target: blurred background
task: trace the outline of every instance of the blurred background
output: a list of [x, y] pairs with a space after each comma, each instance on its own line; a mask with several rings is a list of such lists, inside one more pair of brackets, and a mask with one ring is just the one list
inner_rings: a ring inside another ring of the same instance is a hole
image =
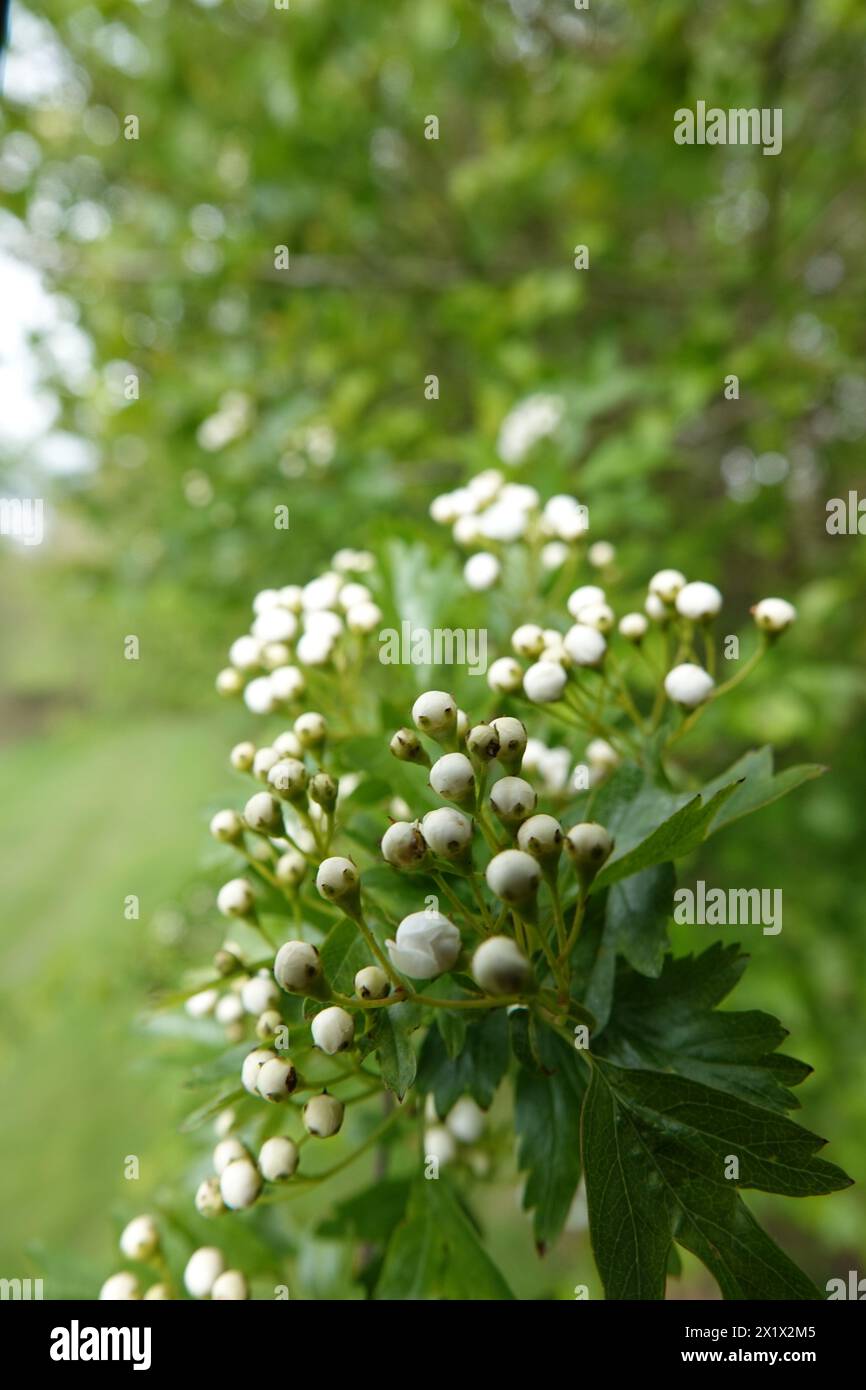
[[[226, 799], [225, 749], [249, 724], [213, 694], [213, 680], [258, 588], [309, 579], [339, 546], [418, 543], [421, 568], [456, 574], [454, 546], [426, 517], [432, 495], [497, 462], [545, 492], [571, 491], [589, 506], [593, 537], [615, 542], [623, 583], [637, 595], [651, 573], [668, 563], [721, 586], [735, 631], [756, 598], [779, 593], [799, 605], [798, 627], [694, 741], [692, 759], [712, 776], [749, 746], [772, 740], [780, 763], [822, 761], [830, 773], [705, 847], [691, 867], [708, 882], [784, 889], [784, 932], [746, 937], [754, 960], [733, 1003], [775, 1011], [792, 1032], [787, 1049], [817, 1069], [801, 1092], [803, 1123], [832, 1140], [828, 1155], [861, 1182], [866, 1172], [866, 938], [861, 885], [866, 752], [862, 536], [827, 534], [827, 500], [866, 490], [864, 330], [864, 8], [854, 0], [663, 0], [575, 7], [565, 0], [393, 0], [386, 6], [247, 0], [44, 0], [38, 11], [13, 3], [0, 132], [0, 496], [45, 499], [43, 544], [0, 537], [0, 848], [3, 890], [0, 984], [0, 1274], [53, 1273], [56, 1288], [93, 1291], [112, 1267], [117, 1220], [149, 1202], [188, 1162], [177, 1040], [138, 1025], [149, 992], [177, 981], [178, 961], [205, 951], [214, 884], [207, 816]], [[866, 1202], [860, 1185], [833, 1198], [795, 1203], [749, 1199], [789, 1251], [819, 1280], [863, 1266]], [[578, 1281], [599, 1292], [581, 1223], [541, 1262], [511, 1189], [489, 1213], [491, 1248], [520, 1297], [565, 1297]], [[696, 104], [784, 108], [784, 152], [674, 145], [673, 111]], [[555, 396], [560, 423], [527, 448], [512, 414], [535, 393]], [[307, 1296], [345, 1296], [345, 1268], [311, 1237]], [[672, 1296], [715, 1296], [713, 1283], [689, 1263]], [[121, 1174], [125, 1154], [142, 1161], [134, 1198]], [[125, 635], [139, 636], [140, 661], [123, 660]], [[677, 950], [695, 949], [694, 929], [678, 928]], [[140, 920], [123, 917], [128, 894], [140, 896]], [[273, 528], [278, 505], [290, 508], [289, 532]], [[724, 398], [728, 375], [739, 376], [739, 399]], [[589, 268], [572, 265], [579, 244], [589, 247]]]

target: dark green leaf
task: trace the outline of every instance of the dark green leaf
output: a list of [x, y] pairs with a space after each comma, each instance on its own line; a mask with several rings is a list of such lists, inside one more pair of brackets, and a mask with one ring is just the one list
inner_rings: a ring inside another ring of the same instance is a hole
[[767, 746], [747, 753], [718, 778], [702, 789], [705, 798], [712, 796], [723, 786], [735, 779], [740, 783], [735, 792], [713, 821], [710, 833], [714, 833], [726, 825], [775, 801], [806, 782], [822, 775], [827, 770], [819, 764], [798, 765], [774, 775], [772, 748]]
[[354, 978], [358, 970], [371, 964], [370, 953], [356, 924], [347, 918], [341, 918], [331, 929], [320, 950], [321, 960], [324, 976], [330, 986], [339, 993], [350, 995], [354, 993]]
[[564, 1039], [547, 1028], [539, 1028], [536, 1036], [537, 1056], [546, 1073], [521, 1065], [516, 1085], [515, 1126], [519, 1141], [518, 1165], [527, 1175], [523, 1203], [525, 1209], [534, 1211], [534, 1230], [537, 1243], [542, 1247], [554, 1241], [563, 1228], [580, 1179], [580, 1115], [587, 1084], [587, 1070], [579, 1052]]
[[513, 1295], [506, 1282], [481, 1245], [476, 1231], [459, 1204], [446, 1178], [434, 1179], [417, 1178], [412, 1188], [405, 1217], [394, 1233], [388, 1247], [381, 1276], [374, 1296], [381, 1300], [511, 1300]]
[[486, 1011], [486, 1017], [468, 1023], [463, 1050], [455, 1060], [450, 1058], [438, 1030], [432, 1028], [428, 1031], [419, 1058], [417, 1084], [421, 1092], [433, 1094], [439, 1115], [444, 1116], [462, 1095], [470, 1094], [482, 1108], [488, 1108], [507, 1068], [510, 1054], [506, 1014], [504, 1009]]
[[735, 782], [720, 789], [705, 800], [699, 795], [693, 797], [659, 825], [644, 839], [625, 850], [619, 838], [612, 858], [596, 879], [595, 886], [602, 887], [632, 875], [647, 867], [682, 857], [696, 849], [707, 835], [709, 826], [727, 800], [732, 796], [737, 786]]
[[362, 1054], [367, 1055], [371, 1050], [375, 1053], [385, 1085], [401, 1099], [415, 1080], [417, 1061], [410, 1034], [419, 1027], [420, 1011], [415, 1004], [399, 1004], [375, 1010], [369, 1028], [362, 1040]]
[[638, 972], [655, 978], [660, 974], [668, 945], [667, 922], [672, 913], [675, 876], [672, 864], [664, 863], [643, 870], [613, 885], [607, 897], [606, 927], [611, 943]]

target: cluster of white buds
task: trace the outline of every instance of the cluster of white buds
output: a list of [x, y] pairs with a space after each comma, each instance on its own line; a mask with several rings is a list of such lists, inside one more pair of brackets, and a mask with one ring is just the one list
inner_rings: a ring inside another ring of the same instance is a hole
[[383, 616], [368, 585], [356, 577], [362, 574], [369, 577], [376, 564], [369, 552], [341, 550], [332, 559], [332, 567], [304, 585], [291, 585], [263, 590], [255, 597], [250, 631], [234, 640], [229, 650], [229, 665], [217, 675], [216, 690], [227, 697], [242, 694], [247, 707], [254, 713], [269, 714], [297, 703], [307, 689], [304, 669], [332, 665], [339, 649], [356, 637], [365, 638], [379, 630]]
[[470, 1151], [467, 1156], [476, 1172], [480, 1172], [481, 1165], [476, 1160], [484, 1158], [482, 1154], [473, 1154], [471, 1150], [483, 1137], [486, 1125], [486, 1114], [472, 1097], [464, 1096], [457, 1100], [442, 1120], [439, 1115], [432, 1095], [428, 1095], [425, 1110], [426, 1126], [424, 1136], [424, 1160], [435, 1159], [440, 1166], [455, 1162], [461, 1155], [461, 1149]]
[[[138, 1275], [129, 1271], [121, 1271], [109, 1277], [100, 1288], [99, 1299], [103, 1301], [164, 1301], [174, 1299], [175, 1294], [166, 1276], [158, 1227], [150, 1215], [135, 1217], [124, 1229], [119, 1242], [122, 1255], [138, 1264], [151, 1265], [159, 1277], [144, 1292]], [[197, 1249], [190, 1256], [184, 1269], [183, 1282], [187, 1293], [193, 1298], [219, 1300], [245, 1300], [250, 1298], [249, 1285], [242, 1271], [227, 1268], [225, 1258], [219, 1249], [210, 1246]]]

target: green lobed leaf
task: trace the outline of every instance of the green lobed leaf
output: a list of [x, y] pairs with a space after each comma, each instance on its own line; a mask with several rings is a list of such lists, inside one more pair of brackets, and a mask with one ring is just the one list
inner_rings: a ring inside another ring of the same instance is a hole
[[461, 1096], [469, 1093], [483, 1109], [489, 1108], [496, 1090], [508, 1067], [510, 1055], [507, 1018], [504, 1008], [485, 1011], [485, 1016], [467, 1024], [464, 1048], [458, 1057], [451, 1060], [438, 1029], [430, 1028], [422, 1046], [418, 1064], [417, 1084], [421, 1093], [433, 1093], [438, 1113], [444, 1117]]
[[659, 977], [668, 947], [667, 923], [672, 913], [675, 876], [673, 865], [669, 863], [654, 865], [612, 885], [607, 897], [606, 912], [606, 932], [614, 949], [620, 952], [634, 969], [647, 976]]
[[616, 882], [651, 866], [680, 858], [692, 852], [706, 837], [710, 824], [736, 789], [738, 783], [732, 782], [705, 799], [699, 794], [695, 795], [654, 829], [646, 838], [630, 845], [631, 835], [626, 838], [626, 849], [618, 835], [613, 857], [595, 880], [594, 889]]
[[748, 752], [735, 763], [720, 777], [703, 788], [704, 797], [711, 796], [724, 784], [736, 778], [739, 786], [713, 822], [710, 833], [714, 833], [725, 826], [775, 801], [805, 783], [822, 775], [827, 770], [819, 764], [805, 764], [786, 769], [775, 775], [773, 769], [774, 760], [772, 748], [765, 746], [760, 749]]
[[339, 993], [350, 995], [354, 993], [354, 978], [358, 970], [371, 964], [370, 953], [356, 924], [347, 918], [341, 918], [331, 929], [320, 950], [323, 973], [330, 986]]
[[503, 1277], [482, 1246], [475, 1228], [460, 1205], [447, 1177], [435, 1179], [419, 1178], [413, 1183], [405, 1216], [389, 1242], [381, 1275], [375, 1290], [377, 1300], [511, 1300], [514, 1296]]
[[405, 1003], [375, 1010], [367, 1031], [361, 1041], [362, 1056], [375, 1051], [383, 1082], [401, 1100], [415, 1080], [417, 1065], [416, 1056], [410, 1034], [418, 1028], [421, 1015], [419, 1008], [415, 1004]]
[[586, 1066], [579, 1052], [563, 1038], [547, 1028], [537, 1028], [534, 1053], [544, 1070], [526, 1066], [522, 1058], [516, 1082], [515, 1127], [518, 1138], [518, 1167], [528, 1174], [523, 1196], [523, 1208], [534, 1212], [533, 1224], [536, 1242], [543, 1248], [559, 1236], [567, 1218], [581, 1176], [580, 1117], [588, 1080]]

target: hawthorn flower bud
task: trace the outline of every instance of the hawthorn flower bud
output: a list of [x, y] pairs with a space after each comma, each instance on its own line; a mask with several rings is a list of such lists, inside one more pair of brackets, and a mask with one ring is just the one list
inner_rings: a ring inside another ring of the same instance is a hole
[[227, 882], [219, 891], [217, 898], [217, 907], [224, 916], [231, 917], [250, 917], [255, 911], [255, 897], [251, 886], [245, 879], [237, 878]]
[[268, 783], [284, 800], [297, 801], [304, 797], [309, 780], [306, 767], [299, 759], [287, 758], [276, 762], [268, 772]]
[[404, 869], [416, 868], [423, 862], [427, 854], [427, 846], [425, 839], [416, 822], [397, 821], [388, 827], [381, 841], [381, 850], [385, 861], [397, 868]]
[[292, 1177], [298, 1168], [299, 1158], [299, 1151], [294, 1141], [284, 1136], [272, 1136], [263, 1142], [259, 1156], [259, 1168], [264, 1180], [271, 1182], [284, 1181]]
[[577, 620], [581, 609], [591, 604], [604, 603], [606, 598], [604, 590], [596, 585], [583, 585], [574, 590], [567, 600], [567, 608], [572, 617]]
[[267, 782], [271, 768], [280, 761], [278, 753], [273, 747], [265, 746], [257, 750], [254, 757], [252, 767], [253, 774], [262, 782]]
[[665, 569], [656, 573], [649, 582], [649, 592], [655, 595], [668, 605], [673, 604], [678, 594], [686, 586], [686, 578], [680, 571], [673, 569]]
[[314, 775], [309, 784], [309, 799], [315, 804], [322, 807], [324, 811], [331, 812], [335, 808], [338, 796], [338, 786], [335, 780], [328, 773], [321, 771]]
[[242, 1210], [252, 1206], [261, 1192], [262, 1180], [260, 1173], [249, 1156], [231, 1161], [220, 1175], [220, 1191], [225, 1205], [231, 1210]]
[[536, 894], [541, 878], [540, 866], [531, 855], [521, 850], [506, 850], [494, 856], [488, 864], [485, 875], [488, 886], [494, 895], [510, 905], [527, 904]]
[[247, 1280], [242, 1271], [230, 1269], [220, 1274], [214, 1282], [211, 1295], [213, 1301], [241, 1301], [250, 1299], [250, 1292]]
[[235, 843], [242, 838], [244, 830], [243, 821], [236, 811], [230, 809], [226, 809], [217, 812], [211, 819], [209, 828], [212, 836], [219, 841], [225, 843]]
[[502, 657], [493, 662], [488, 670], [487, 677], [488, 686], [495, 692], [503, 694], [512, 694], [519, 691], [523, 683], [523, 671], [519, 663], [513, 657]]
[[274, 866], [274, 874], [280, 884], [289, 888], [298, 887], [305, 876], [308, 864], [302, 853], [294, 849], [290, 849], [281, 855]]
[[298, 621], [296, 616], [287, 609], [276, 606], [259, 614], [254, 620], [252, 626], [252, 635], [261, 643], [272, 644], [270, 643], [282, 644], [293, 640], [298, 630]]
[[499, 738], [497, 732], [490, 724], [477, 724], [469, 729], [466, 739], [466, 746], [469, 754], [481, 763], [488, 762], [497, 757], [499, 750]]
[[599, 541], [592, 544], [587, 551], [587, 559], [594, 568], [604, 569], [613, 564], [616, 554], [615, 547], [608, 541]]
[[327, 736], [327, 722], [321, 713], [311, 711], [302, 714], [295, 720], [293, 729], [303, 749], [317, 748], [323, 744]]
[[270, 975], [265, 971], [244, 982], [241, 991], [241, 998], [244, 1008], [249, 1015], [258, 1016], [274, 1006], [279, 1000], [279, 990]]
[[605, 634], [612, 630], [616, 621], [613, 609], [604, 601], [583, 606], [579, 612], [578, 624], [590, 627], [601, 633]]
[[497, 817], [506, 825], [516, 825], [523, 821], [534, 812], [537, 801], [536, 794], [530, 783], [520, 777], [506, 776], [494, 784], [490, 792], [490, 803]]
[[127, 1224], [120, 1236], [119, 1245], [122, 1252], [130, 1260], [146, 1261], [158, 1250], [160, 1243], [159, 1233], [154, 1219], [147, 1214], [135, 1218]]
[[453, 1105], [446, 1118], [446, 1127], [459, 1142], [467, 1145], [477, 1143], [483, 1134], [486, 1120], [484, 1112], [471, 1096], [463, 1096]]
[[247, 772], [252, 769], [256, 751], [255, 745], [251, 742], [246, 741], [236, 744], [232, 749], [230, 755], [230, 763], [236, 771]]
[[256, 1022], [256, 1034], [264, 1043], [273, 1040], [283, 1023], [282, 1016], [276, 1008], [270, 1008], [261, 1013]]
[[321, 896], [344, 907], [354, 905], [359, 897], [360, 876], [356, 867], [350, 859], [340, 856], [332, 856], [325, 859], [319, 866], [316, 878], [316, 887]]
[[543, 862], [556, 861], [561, 853], [563, 837], [561, 826], [555, 818], [546, 814], [537, 814], [524, 821], [517, 832], [517, 841], [520, 850]]
[[288, 759], [303, 759], [303, 750], [299, 740], [293, 730], [285, 730], [273, 740], [272, 746], [279, 756], [279, 760]]
[[552, 703], [560, 699], [567, 681], [567, 673], [559, 663], [548, 660], [543, 660], [531, 666], [527, 671], [523, 679], [523, 687], [525, 695], [531, 702], [539, 704]]
[[213, 960], [214, 967], [218, 974], [222, 976], [226, 976], [235, 972], [239, 967], [241, 963], [239, 958], [231, 951], [221, 947], [214, 955]]
[[564, 846], [574, 862], [579, 880], [584, 888], [593, 880], [614, 849], [614, 841], [604, 826], [593, 822], [583, 822], [573, 826], [568, 830]]
[[250, 673], [258, 669], [262, 643], [256, 637], [247, 634], [236, 639], [229, 649], [229, 659], [230, 665], [240, 672]]
[[209, 1296], [216, 1280], [225, 1268], [225, 1261], [221, 1251], [214, 1247], [201, 1247], [194, 1252], [187, 1263], [184, 1273], [184, 1284], [191, 1297], [204, 1298]]
[[355, 1024], [351, 1014], [339, 1006], [332, 1006], [324, 1009], [313, 1017], [311, 1028], [313, 1043], [329, 1056], [349, 1049], [354, 1041]]
[[581, 667], [599, 667], [604, 659], [607, 644], [603, 635], [593, 627], [579, 621], [569, 629], [562, 642], [568, 655], [575, 664]]
[[193, 1018], [201, 1018], [213, 1013], [219, 997], [217, 989], [207, 989], [190, 996], [185, 1003], [185, 1009], [188, 1015]]
[[243, 819], [249, 829], [257, 834], [282, 836], [285, 830], [280, 803], [268, 792], [257, 793], [248, 800], [244, 808]]
[[312, 1136], [322, 1138], [331, 1137], [337, 1133], [342, 1125], [344, 1114], [344, 1106], [342, 1102], [325, 1092], [311, 1098], [303, 1108], [303, 1123], [308, 1133]]
[[797, 611], [795, 607], [786, 600], [774, 597], [761, 600], [750, 609], [751, 613], [755, 622], [759, 629], [775, 635], [784, 631], [796, 621]]
[[644, 604], [645, 613], [652, 621], [661, 626], [665, 626], [670, 622], [671, 610], [662, 600], [659, 596], [653, 593], [649, 593], [646, 598]]
[[222, 1198], [218, 1176], [210, 1176], [202, 1181], [197, 1189], [195, 1197], [195, 1206], [200, 1215], [210, 1218], [220, 1215], [225, 1211], [225, 1204]]
[[665, 690], [670, 700], [687, 708], [692, 709], [703, 703], [710, 697], [715, 685], [713, 678], [702, 668], [693, 663], [683, 663], [673, 668], [666, 676], [664, 683]]
[[452, 807], [442, 807], [426, 813], [421, 823], [422, 834], [429, 848], [435, 855], [452, 860], [460, 859], [466, 854], [472, 841], [473, 827], [471, 820], [460, 811]]
[[453, 696], [446, 692], [432, 690], [424, 693], [417, 698], [412, 707], [412, 719], [417, 728], [437, 739], [453, 734], [456, 728], [457, 704]]
[[233, 667], [227, 667], [219, 672], [215, 681], [215, 687], [218, 694], [224, 698], [231, 698], [241, 694], [244, 687], [244, 678], [242, 673]]
[[595, 771], [606, 773], [612, 772], [621, 763], [621, 757], [609, 742], [601, 738], [596, 738], [587, 745], [585, 754], [590, 767]]
[[[261, 657], [262, 665], [267, 672], [272, 673], [276, 670], [284, 668], [288, 665], [291, 655], [289, 647], [284, 642], [269, 642], [264, 645]], [[281, 698], [275, 682], [271, 679], [270, 684], [271, 691], [276, 701]]]
[[[270, 677], [271, 689], [276, 699], [282, 703], [290, 703], [302, 696], [306, 688], [306, 681], [302, 672], [297, 666], [290, 664], [280, 664], [273, 669]], [[287, 749], [279, 751], [294, 752]]]
[[230, 1136], [221, 1140], [215, 1147], [212, 1158], [214, 1169], [217, 1177], [221, 1176], [226, 1167], [232, 1162], [249, 1156], [247, 1148], [240, 1139], [234, 1136]]
[[501, 568], [498, 558], [490, 552], [481, 551], [468, 558], [463, 571], [464, 579], [468, 587], [474, 591], [481, 592], [488, 590], [495, 584], [499, 577]]
[[714, 585], [701, 581], [695, 581], [686, 584], [676, 596], [675, 605], [677, 612], [682, 616], [693, 621], [708, 622], [720, 612], [722, 604], [722, 594]]
[[368, 966], [359, 970], [354, 977], [354, 986], [357, 996], [362, 999], [379, 999], [387, 997], [390, 992], [390, 983], [384, 971], [379, 966]]
[[487, 938], [476, 950], [472, 959], [471, 972], [477, 984], [488, 994], [499, 995], [521, 994], [533, 985], [533, 975], [530, 963], [511, 938], [499, 935]]
[[423, 1145], [425, 1161], [435, 1159], [439, 1165], [445, 1165], [454, 1161], [458, 1155], [454, 1137], [445, 1125], [434, 1125], [424, 1132]]
[[349, 631], [362, 635], [368, 635], [375, 631], [381, 624], [383, 620], [383, 613], [377, 604], [371, 600], [364, 601], [353, 603], [348, 609], [346, 615], [346, 623]]
[[239, 996], [233, 993], [227, 993], [221, 997], [216, 1007], [215, 1016], [219, 1023], [229, 1028], [243, 1020], [244, 1010]]
[[281, 1103], [297, 1088], [298, 1080], [296, 1069], [291, 1061], [281, 1056], [265, 1061], [259, 1070], [256, 1080], [256, 1088], [259, 1095], [269, 1103]]
[[168, 1285], [162, 1282], [157, 1282], [149, 1287], [143, 1296], [145, 1301], [164, 1301], [171, 1300], [173, 1296]]
[[545, 644], [543, 630], [536, 624], [528, 623], [519, 626], [512, 634], [511, 641], [513, 649], [517, 655], [531, 659], [538, 657], [543, 649]]
[[277, 952], [273, 969], [275, 979], [282, 989], [290, 993], [302, 993], [309, 990], [322, 974], [322, 967], [319, 952], [314, 945], [298, 940], [290, 940], [282, 945]]
[[569, 556], [569, 550], [567, 545], [560, 541], [551, 541], [544, 545], [541, 552], [541, 563], [543, 568], [548, 571], [554, 571], [561, 568]]
[[456, 926], [440, 912], [419, 911], [406, 916], [397, 927], [396, 940], [385, 942], [395, 968], [415, 979], [431, 979], [452, 969], [456, 962], [462, 946], [460, 934]]
[[491, 726], [496, 732], [500, 745], [497, 757], [499, 762], [506, 766], [520, 765], [527, 746], [527, 735], [525, 727], [518, 718], [511, 716], [500, 716], [493, 720]]
[[430, 760], [416, 732], [403, 727], [392, 736], [389, 746], [391, 752], [398, 760], [430, 766]]
[[638, 644], [645, 636], [649, 627], [647, 617], [637, 612], [631, 612], [623, 616], [618, 625], [618, 632], [626, 640]]
[[103, 1284], [100, 1290], [99, 1301], [134, 1301], [141, 1299], [141, 1292], [139, 1282], [135, 1275], [127, 1271], [121, 1271], [109, 1277]]
[[457, 802], [467, 802], [473, 800], [475, 793], [475, 774], [471, 762], [464, 754], [455, 752], [443, 755], [432, 766], [430, 772], [430, 786], [443, 798]]
[[258, 1074], [264, 1064], [269, 1061], [277, 1059], [277, 1055], [273, 1050], [264, 1048], [257, 1048], [246, 1055], [242, 1064], [241, 1073], [241, 1084], [249, 1094], [258, 1095], [257, 1086]]

